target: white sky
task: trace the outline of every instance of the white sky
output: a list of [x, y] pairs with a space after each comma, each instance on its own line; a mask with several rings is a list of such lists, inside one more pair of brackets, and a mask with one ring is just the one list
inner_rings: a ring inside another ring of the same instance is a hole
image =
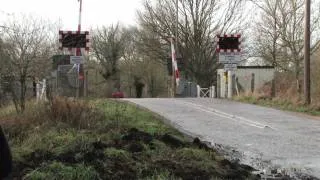
[[[40, 17], [44, 19], [48, 19], [55, 22], [60, 20], [63, 26], [62, 30], [77, 30], [78, 22], [79, 3], [78, 0], [0, 0], [0, 26], [4, 23], [7, 18], [13, 14], [17, 14], [18, 18], [21, 13], [26, 14], [31, 14]], [[82, 25], [82, 30], [89, 30], [98, 26], [106, 25], [107, 26], [113, 23], [121, 22], [123, 24], [133, 25], [136, 24], [136, 12], [142, 5], [142, 0], [83, 0]]]

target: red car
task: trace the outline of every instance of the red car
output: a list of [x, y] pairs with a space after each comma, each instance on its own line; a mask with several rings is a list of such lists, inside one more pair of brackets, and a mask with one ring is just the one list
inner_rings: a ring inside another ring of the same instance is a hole
[[112, 98], [124, 98], [124, 93], [120, 91], [119, 91], [112, 93]]

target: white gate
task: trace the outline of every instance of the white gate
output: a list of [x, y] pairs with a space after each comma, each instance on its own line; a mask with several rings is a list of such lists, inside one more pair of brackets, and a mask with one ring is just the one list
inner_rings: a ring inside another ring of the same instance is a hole
[[197, 88], [198, 92], [197, 93], [197, 97], [200, 98], [214, 98], [215, 96], [215, 86], [212, 86], [208, 88], [201, 88], [198, 84]]

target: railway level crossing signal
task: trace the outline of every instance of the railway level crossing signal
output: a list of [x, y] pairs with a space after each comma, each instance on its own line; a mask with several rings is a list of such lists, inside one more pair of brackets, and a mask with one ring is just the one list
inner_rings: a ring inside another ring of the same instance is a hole
[[237, 69], [237, 65], [241, 60], [241, 47], [240, 49], [241, 41], [241, 35], [225, 35], [223, 36], [217, 35], [217, 40], [218, 42], [217, 47], [217, 51], [219, 54], [219, 63], [221, 63], [225, 65], [224, 69], [227, 71], [232, 71]]

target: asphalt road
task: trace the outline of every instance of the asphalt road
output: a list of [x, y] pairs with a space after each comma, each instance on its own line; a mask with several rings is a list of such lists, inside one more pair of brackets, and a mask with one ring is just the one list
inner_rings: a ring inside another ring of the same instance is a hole
[[300, 115], [295, 113], [285, 112], [269, 108], [218, 99], [201, 98], [195, 99], [179, 99], [124, 99], [146, 108], [162, 116], [172, 123], [178, 128], [213, 144], [220, 144], [236, 150], [238, 155], [242, 162], [250, 165], [261, 170], [269, 171], [275, 168], [289, 173], [296, 172], [306, 173], [320, 178], [320, 120], [309, 116]]

